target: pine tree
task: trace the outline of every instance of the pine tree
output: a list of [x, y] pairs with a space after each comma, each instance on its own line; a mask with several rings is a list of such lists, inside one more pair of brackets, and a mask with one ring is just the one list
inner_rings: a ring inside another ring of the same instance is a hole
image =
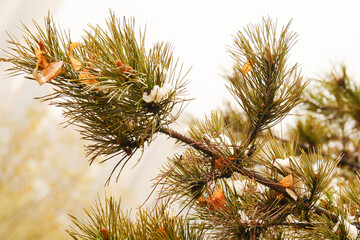
[[[87, 219], [72, 216], [73, 225], [67, 232], [75, 239], [357, 239], [359, 224], [360, 192], [358, 170], [360, 166], [358, 158], [360, 115], [360, 92], [357, 85], [348, 77], [345, 65], [322, 79], [311, 82], [303, 80], [297, 63], [289, 67], [288, 59], [290, 50], [296, 42], [297, 35], [290, 29], [291, 21], [280, 29], [271, 18], [264, 18], [259, 24], [250, 24], [234, 35], [234, 44], [228, 50], [234, 61], [233, 71], [228, 78], [227, 88], [241, 108], [228, 105], [205, 116], [204, 120], [194, 120], [189, 123], [189, 131], [181, 133], [175, 131], [170, 127], [178, 118], [189, 99], [185, 98], [187, 72], [173, 55], [172, 46], [168, 43], [159, 42], [150, 49], [145, 49], [145, 32], [136, 33], [134, 19], [120, 21], [111, 13], [106, 30], [99, 26], [91, 26], [80, 42], [72, 42], [69, 32], [58, 30], [50, 16], [45, 19], [45, 29], [35, 23], [37, 30], [35, 34], [23, 25], [25, 44], [21, 44], [15, 37], [9, 34], [9, 47], [1, 60], [14, 64], [9, 70], [10, 76], [25, 73], [30, 80], [35, 80], [40, 84], [52, 84], [55, 92], [40, 99], [63, 109], [68, 124], [77, 126], [87, 144], [86, 149], [90, 162], [101, 156], [107, 161], [111, 159], [116, 162], [112, 174], [118, 179], [124, 166], [129, 162], [136, 152], [146, 151], [146, 147], [161, 133], [187, 147], [183, 154], [176, 154], [169, 158], [156, 178], [154, 184], [159, 201], [156, 205], [140, 210], [133, 216], [121, 209], [120, 202], [109, 196], [103, 201], [99, 198], [92, 209], [86, 210]], [[270, 128], [279, 123], [294, 109], [303, 115], [287, 138], [274, 134]]]

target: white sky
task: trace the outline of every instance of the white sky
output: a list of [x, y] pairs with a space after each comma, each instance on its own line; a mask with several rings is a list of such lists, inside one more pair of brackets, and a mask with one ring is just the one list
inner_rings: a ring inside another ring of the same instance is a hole
[[[188, 111], [199, 116], [223, 104], [223, 99], [232, 99], [224, 85], [225, 81], [222, 75], [227, 74], [232, 65], [232, 61], [225, 49], [232, 44], [233, 40], [232, 36], [240, 29], [250, 23], [258, 23], [264, 15], [278, 20], [279, 28], [293, 18], [292, 29], [299, 34], [298, 42], [292, 50], [290, 58], [291, 63], [298, 62], [301, 66], [305, 78], [315, 77], [331, 68], [332, 64], [345, 62], [349, 68], [350, 75], [359, 78], [360, 56], [360, 1], [355, 0], [351, 1], [318, 0], [314, 1], [256, 0], [251, 1], [235, 0], [212, 1], [194, 0], [171, 1], [167, 0], [72, 0], [55, 0], [51, 1], [37, 0], [0, 0], [0, 31], [11, 30], [21, 39], [21, 32], [15, 28], [20, 25], [20, 20], [31, 26], [32, 17], [40, 23], [49, 10], [53, 13], [55, 21], [59, 23], [64, 29], [70, 29], [74, 40], [79, 39], [88, 23], [105, 25], [105, 20], [109, 15], [109, 10], [114, 11], [119, 18], [133, 16], [136, 20], [137, 25], [143, 29], [147, 25], [147, 42], [149, 46], [158, 41], [170, 41], [175, 47], [175, 56], [180, 58], [186, 68], [193, 67], [187, 78], [192, 82], [188, 85], [190, 97], [196, 99], [187, 107]], [[11, 87], [16, 90], [20, 85], [27, 90], [25, 97], [32, 96], [34, 90], [40, 96], [46, 87], [39, 89], [35, 82], [25, 83], [19, 77], [17, 81], [12, 81]], [[0, 35], [0, 47], [6, 47], [5, 35]], [[0, 90], [0, 94], [9, 94], [6, 83]], [[5, 69], [0, 65], [0, 70]]]
[[349, 66], [350, 73], [354, 76], [360, 76], [356, 69], [360, 67], [360, 1], [270, 1], [266, 0], [244, 1], [240, 0], [208, 1], [184, 0], [180, 1], [158, 0], [153, 1], [143, 0], [124, 1], [120, 0], [77, 0], [64, 0], [54, 17], [64, 28], [70, 28], [74, 38], [78, 38], [88, 23], [105, 25], [103, 20], [109, 16], [109, 9], [115, 12], [118, 17], [127, 16], [134, 16], [139, 27], [147, 26], [147, 39], [149, 44], [159, 41], [170, 41], [175, 47], [175, 53], [185, 65], [193, 68], [188, 76], [191, 81], [189, 86], [191, 97], [197, 98], [188, 107], [189, 112], [195, 112], [201, 115], [203, 111], [208, 111], [222, 104], [224, 99], [230, 99], [229, 94], [224, 86], [225, 81], [221, 75], [226, 74], [233, 64], [226, 50], [227, 46], [232, 45], [233, 35], [249, 23], [259, 23], [264, 15], [278, 20], [279, 28], [293, 18], [292, 29], [299, 34], [298, 41], [291, 53], [290, 61], [300, 63], [305, 78], [314, 77], [330, 69], [332, 64], [344, 62]]
[[[200, 116], [214, 108], [222, 105], [224, 99], [231, 98], [224, 85], [225, 81], [223, 77], [232, 66], [232, 61], [225, 49], [232, 44], [232, 37], [237, 31], [250, 23], [259, 23], [264, 15], [278, 20], [279, 28], [293, 18], [292, 29], [299, 34], [297, 43], [290, 54], [290, 61], [300, 63], [305, 78], [314, 77], [331, 69], [332, 64], [345, 62], [349, 68], [351, 76], [360, 78], [360, 55], [360, 9], [358, 1], [326, 1], [314, 0], [292, 1], [260, 0], [250, 1], [234, 0], [212, 1], [188, 0], [174, 1], [157, 0], [153, 1], [147, 0], [59, 0], [55, 2], [36, 0], [0, 0], [0, 6], [7, 7], [0, 9], [0, 31], [11, 30], [21, 39], [21, 33], [14, 28], [20, 25], [20, 19], [27, 24], [31, 24], [30, 19], [34, 17], [40, 24], [47, 11], [48, 7], [54, 15], [54, 20], [66, 29], [70, 29], [73, 39], [78, 41], [88, 23], [106, 26], [104, 19], [109, 16], [109, 9], [113, 10], [118, 17], [127, 16], [135, 17], [137, 25], [143, 29], [147, 24], [147, 38], [149, 46], [153, 43], [159, 41], [170, 41], [175, 47], [175, 54], [187, 68], [192, 67], [187, 79], [191, 80], [189, 87], [189, 97], [196, 99], [187, 106], [187, 112]], [[159, 164], [154, 162], [166, 159], [166, 155], [163, 151], [167, 138], [160, 138], [160, 142], [149, 149], [140, 165], [128, 172], [124, 172], [120, 184], [133, 190], [133, 194], [138, 194], [137, 189], [149, 188], [148, 180], [154, 177], [154, 172]], [[33, 97], [45, 95], [46, 86], [40, 88], [37, 83], [26, 80], [21, 77], [10, 79], [0, 76], [3, 83], [0, 88], [0, 94], [4, 96], [3, 104], [14, 111], [19, 111], [17, 107], [21, 101], [27, 104], [40, 104]], [[5, 47], [4, 34], [0, 38], [0, 47]], [[16, 5], [23, 12], [9, 11]], [[107, 172], [104, 177], [98, 180], [105, 183]], [[141, 203], [144, 199], [138, 199], [134, 205]], [[0, 70], [5, 69], [0, 64]], [[109, 166], [113, 166], [115, 159]]]
[[[190, 97], [197, 98], [187, 106], [187, 112], [200, 117], [204, 113], [222, 105], [225, 99], [231, 98], [224, 85], [225, 81], [223, 77], [232, 66], [232, 61], [225, 49], [232, 44], [233, 38], [237, 31], [250, 23], [259, 23], [264, 15], [278, 20], [279, 28], [293, 18], [292, 29], [299, 34], [298, 41], [290, 55], [290, 61], [300, 63], [305, 78], [314, 77], [330, 69], [332, 63], [347, 62], [351, 74], [360, 76], [356, 69], [360, 67], [360, 23], [359, 4], [355, 1], [271, 1], [267, 0], [247, 1], [232, 0], [214, 1], [200, 1], [192, 0], [172, 1], [158, 0], [154, 1], [142, 0], [125, 1], [121, 0], [82, 1], [65, 0], [56, 13], [55, 18], [64, 27], [70, 29], [75, 39], [80, 37], [83, 29], [88, 23], [105, 25], [103, 20], [109, 16], [109, 9], [113, 10], [118, 17], [127, 16], [134, 16], [139, 27], [147, 26], [147, 38], [149, 45], [157, 41], [170, 41], [175, 47], [175, 55], [188, 67], [193, 67], [187, 78], [192, 82], [188, 85]], [[144, 183], [153, 177], [156, 166], [169, 154], [164, 151], [164, 146], [169, 146], [167, 139], [163, 138], [146, 151], [140, 165], [130, 171], [125, 171], [119, 183], [123, 186], [130, 186], [134, 189], [144, 189]]]

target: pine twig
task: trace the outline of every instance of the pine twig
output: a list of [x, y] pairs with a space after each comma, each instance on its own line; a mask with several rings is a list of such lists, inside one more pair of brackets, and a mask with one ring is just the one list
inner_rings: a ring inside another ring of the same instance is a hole
[[268, 225], [271, 226], [292, 226], [298, 228], [304, 228], [313, 227], [318, 224], [322, 224], [319, 222], [274, 222]]
[[168, 128], [162, 127], [159, 130], [159, 132], [163, 133], [177, 140], [187, 144], [211, 157], [220, 157], [218, 154], [212, 151], [205, 146], [200, 142], [188, 137], [187, 137], [176, 131]]

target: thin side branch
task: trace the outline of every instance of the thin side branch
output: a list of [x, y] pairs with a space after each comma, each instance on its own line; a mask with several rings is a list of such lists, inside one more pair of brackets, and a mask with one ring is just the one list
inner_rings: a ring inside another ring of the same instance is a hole
[[[345, 155], [343, 155], [339, 163], [339, 165], [346, 165], [350, 167], [350, 169], [354, 171], [355, 172], [357, 172], [358, 169], [360, 169], [360, 164], [352, 162], [349, 161], [350, 157]], [[271, 132], [272, 137], [277, 140], [281, 142], [286, 143], [290, 142], [289, 140], [285, 139], [282, 138], [277, 136], [272, 133]], [[303, 149], [307, 152], [310, 151], [310, 148], [302, 144], [299, 144], [298, 142], [298, 146]], [[324, 155], [323, 152], [322, 154]]]
[[176, 131], [168, 128], [161, 127], [159, 130], [159, 132], [164, 133], [164, 134], [177, 140], [187, 144], [198, 150], [207, 155], [211, 157], [214, 157], [219, 158], [220, 156], [216, 153], [212, 151], [205, 146], [200, 142], [188, 137], [187, 137]]
[[318, 224], [322, 224], [319, 222], [275, 222], [268, 225], [273, 226], [292, 226], [298, 228], [304, 228], [313, 227]]

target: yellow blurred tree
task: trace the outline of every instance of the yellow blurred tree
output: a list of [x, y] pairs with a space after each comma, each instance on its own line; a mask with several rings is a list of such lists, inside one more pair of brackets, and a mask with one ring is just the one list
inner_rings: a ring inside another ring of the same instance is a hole
[[53, 123], [60, 120], [48, 110], [31, 107], [25, 112], [23, 117], [10, 117], [14, 115], [3, 111], [0, 123], [0, 239], [50, 239], [65, 239], [70, 237], [64, 231], [68, 224], [69, 220], [67, 216], [68, 209], [75, 210], [84, 203], [85, 196], [96, 187], [92, 184], [90, 170], [85, 161], [76, 161], [76, 159], [83, 159], [84, 155], [82, 145], [75, 131], [68, 129], [64, 130], [57, 124]]

